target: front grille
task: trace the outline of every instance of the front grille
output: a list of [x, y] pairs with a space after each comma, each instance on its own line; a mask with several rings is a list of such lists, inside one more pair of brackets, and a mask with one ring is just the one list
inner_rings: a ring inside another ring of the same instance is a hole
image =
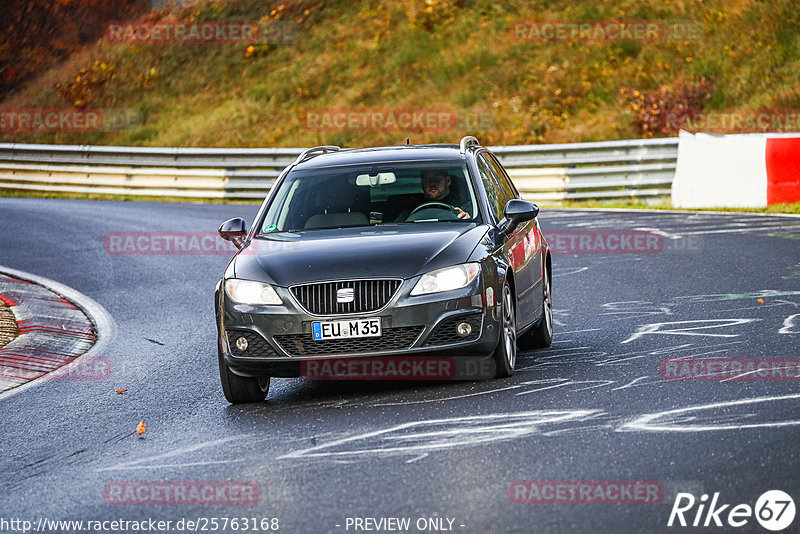
[[[246, 331], [228, 330], [227, 335], [231, 351], [234, 356], [267, 358], [268, 357], [277, 357], [278, 355], [261, 335], [251, 331]], [[244, 337], [248, 343], [247, 349], [243, 351], [236, 346], [236, 340], [240, 337]]]
[[424, 328], [423, 326], [414, 326], [412, 327], [384, 328], [380, 337], [337, 339], [331, 339], [315, 341], [311, 333], [303, 334], [279, 335], [273, 337], [284, 351], [293, 356], [312, 356], [369, 353], [403, 350], [410, 348]]
[[[474, 314], [457, 316], [446, 319], [439, 324], [425, 342], [424, 346], [444, 345], [475, 340], [480, 336], [482, 320], [482, 316], [479, 312]], [[459, 335], [456, 330], [457, 325], [462, 322], [467, 322], [472, 326], [472, 330], [470, 334], [466, 336]]]
[[[330, 315], [360, 313], [375, 311], [386, 305], [399, 288], [402, 281], [398, 279], [373, 279], [371, 280], [359, 280], [324, 282], [294, 286], [290, 288], [294, 296], [305, 310], [316, 315]], [[341, 303], [337, 302], [337, 292], [341, 289], [353, 289], [353, 302]]]

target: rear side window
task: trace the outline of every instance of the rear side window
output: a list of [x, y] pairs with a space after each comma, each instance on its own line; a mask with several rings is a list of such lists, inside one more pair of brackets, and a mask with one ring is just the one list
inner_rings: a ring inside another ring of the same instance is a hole
[[486, 154], [489, 163], [498, 179], [507, 199], [519, 198], [517, 191], [507, 174], [494, 155]]
[[502, 189], [485, 158], [482, 153], [476, 159], [479, 172], [489, 201], [490, 207], [498, 221], [503, 218], [503, 212], [506, 201], [505, 196]]

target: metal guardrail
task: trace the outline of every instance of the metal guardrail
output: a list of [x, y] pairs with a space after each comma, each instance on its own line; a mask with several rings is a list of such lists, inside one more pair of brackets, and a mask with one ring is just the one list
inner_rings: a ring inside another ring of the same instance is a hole
[[[162, 148], [56, 145], [0, 144], [0, 188], [46, 192], [128, 195], [250, 200], [263, 198], [283, 168], [293, 162], [303, 149], [297, 148], [226, 149], [210, 148]], [[491, 148], [506, 168], [524, 197], [535, 200], [592, 199], [644, 197], [669, 195], [677, 158], [677, 138], [567, 144], [514, 146], [500, 146]]]

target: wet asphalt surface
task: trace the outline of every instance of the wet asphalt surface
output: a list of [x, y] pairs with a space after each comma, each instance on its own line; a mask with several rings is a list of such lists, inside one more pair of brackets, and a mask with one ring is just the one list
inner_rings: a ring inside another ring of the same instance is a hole
[[[216, 362], [213, 289], [230, 255], [119, 255], [106, 253], [103, 237], [110, 232], [193, 231], [214, 232], [221, 220], [240, 215], [251, 221], [258, 206], [148, 203], [0, 198], [0, 264], [57, 280], [96, 300], [116, 322], [116, 338], [106, 349], [113, 371], [107, 380], [53, 380], [0, 400], [0, 488], [0, 518], [79, 520], [172, 520], [223, 517], [278, 518], [281, 532], [354, 532], [353, 518], [411, 518], [410, 532], [443, 531], [415, 524], [419, 518], [440, 518], [453, 532], [648, 532], [698, 530], [666, 527], [677, 492], [719, 494], [719, 503], [753, 505], [765, 490], [780, 489], [800, 499], [800, 390], [797, 378], [736, 380], [666, 380], [662, 361], [671, 358], [800, 358], [800, 218], [682, 213], [543, 210], [540, 219], [545, 236], [581, 233], [646, 231], [658, 236], [657, 249], [634, 253], [565, 252], [553, 254], [555, 338], [550, 349], [520, 353], [513, 378], [478, 382], [343, 382], [274, 379], [267, 402], [230, 407], [222, 395]], [[240, 482], [258, 490], [254, 504], [135, 505], [107, 503], [110, 483], [131, 482]], [[652, 481], [662, 488], [658, 503], [517, 503], [508, 496], [516, 481], [588, 481]], [[766, 532], [752, 517], [744, 527], [704, 531]], [[133, 431], [141, 419], [148, 429], [140, 440]]]

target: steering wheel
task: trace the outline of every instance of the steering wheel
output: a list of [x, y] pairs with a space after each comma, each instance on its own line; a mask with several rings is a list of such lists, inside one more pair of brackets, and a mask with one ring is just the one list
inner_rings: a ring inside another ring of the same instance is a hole
[[447, 210], [458, 216], [458, 212], [455, 207], [449, 204], [443, 202], [433, 201], [429, 201], [431, 202], [426, 202], [420, 205], [413, 210], [411, 212], [408, 217], [410, 217], [416, 213], [424, 209], [429, 208], [438, 208]]

